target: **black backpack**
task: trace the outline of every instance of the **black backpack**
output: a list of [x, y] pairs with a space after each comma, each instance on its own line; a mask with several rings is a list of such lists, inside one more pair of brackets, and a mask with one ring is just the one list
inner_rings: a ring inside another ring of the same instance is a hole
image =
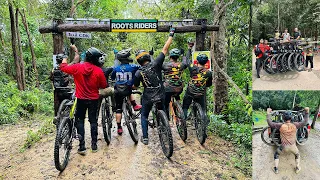
[[145, 88], [144, 89], [144, 98], [145, 98], [152, 101], [153, 102], [157, 102], [161, 100], [162, 93], [162, 89], [161, 82], [156, 72], [156, 70], [153, 64], [152, 63], [148, 63], [147, 65], [140, 67], [140, 71], [142, 78], [142, 82]]
[[256, 56], [257, 56], [262, 53], [261, 49], [259, 47], [259, 43], [258, 46], [257, 44], [254, 52]]
[[68, 75], [62, 72], [59, 68], [60, 67], [56, 67], [53, 72], [53, 84], [55, 88], [67, 87], [69, 83], [69, 80], [67, 79], [68, 77]]

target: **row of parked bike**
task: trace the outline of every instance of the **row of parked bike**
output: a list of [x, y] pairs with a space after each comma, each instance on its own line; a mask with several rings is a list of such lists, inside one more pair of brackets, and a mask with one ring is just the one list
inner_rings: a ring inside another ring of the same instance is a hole
[[303, 50], [298, 47], [298, 43], [296, 42], [292, 42], [284, 43], [280, 44], [279, 42], [272, 42], [271, 45], [272, 49], [264, 60], [262, 65], [264, 70], [269, 74], [283, 73], [291, 71], [297, 71], [299, 72], [304, 70], [305, 59]]
[[[275, 129], [268, 126], [262, 129], [261, 136], [262, 141], [268, 145], [273, 146], [280, 146], [281, 144], [280, 133], [279, 129]], [[297, 128], [296, 136], [296, 140], [297, 144], [302, 145], [303, 145], [307, 142], [310, 129], [310, 125], [307, 123], [306, 125], [298, 129]], [[284, 123], [283, 114], [287, 110], [278, 110], [272, 112], [272, 120], [273, 122]], [[291, 111], [292, 115], [292, 122], [302, 122], [303, 120], [303, 111]]]

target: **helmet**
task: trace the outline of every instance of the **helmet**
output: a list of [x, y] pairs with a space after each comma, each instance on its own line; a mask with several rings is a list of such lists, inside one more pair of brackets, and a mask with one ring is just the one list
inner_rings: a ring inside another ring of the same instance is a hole
[[176, 48], [175, 48], [171, 50], [170, 49], [169, 54], [170, 59], [171, 57], [175, 57], [177, 60], [180, 55], [180, 50]]
[[64, 54], [57, 54], [56, 56], [56, 60], [57, 64], [61, 64], [64, 56]]
[[196, 58], [199, 64], [203, 65], [207, 63], [208, 59], [208, 56], [205, 54], [198, 54], [197, 58]]
[[118, 60], [122, 63], [126, 63], [133, 62], [133, 60], [134, 59], [130, 58], [131, 52], [130, 54], [131, 48], [127, 48], [129, 49], [124, 49], [118, 52], [117, 55], [116, 54]]
[[90, 62], [95, 65], [100, 66], [104, 64], [105, 60], [105, 56], [106, 56], [103, 52], [98, 49], [94, 47], [90, 47], [86, 52], [86, 61], [89, 62]]
[[151, 57], [149, 53], [145, 50], [139, 50], [136, 54], [136, 58], [137, 62], [141, 65], [143, 65], [144, 62], [147, 61], [151, 62]]
[[293, 119], [292, 118], [292, 116], [290, 111], [287, 111], [283, 113], [283, 117], [285, 121]]

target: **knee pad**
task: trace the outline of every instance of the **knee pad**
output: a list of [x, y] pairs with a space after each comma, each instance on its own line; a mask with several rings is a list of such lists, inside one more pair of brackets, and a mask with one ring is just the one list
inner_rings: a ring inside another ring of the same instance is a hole
[[117, 108], [116, 113], [122, 113], [122, 109], [118, 109]]
[[279, 153], [276, 151], [274, 155], [274, 159], [279, 159]]

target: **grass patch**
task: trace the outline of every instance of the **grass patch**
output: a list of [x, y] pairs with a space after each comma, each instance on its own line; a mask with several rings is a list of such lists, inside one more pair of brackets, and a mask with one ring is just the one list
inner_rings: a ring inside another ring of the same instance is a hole
[[251, 176], [252, 174], [252, 125], [250, 124], [234, 123], [229, 125], [224, 121], [222, 120], [222, 116], [216, 115], [211, 115], [210, 118], [210, 122], [208, 128], [209, 133], [213, 133], [221, 137], [226, 140], [231, 142], [235, 145], [237, 154], [232, 157], [231, 158], [231, 162], [233, 166], [237, 168], [246, 175]]
[[267, 125], [266, 116], [267, 115], [265, 111], [253, 111], [252, 117], [253, 123], [254, 121], [254, 126], [259, 126], [257, 127], [265, 126]]
[[34, 132], [35, 131], [29, 130], [27, 133], [27, 137], [24, 144], [23, 145], [20, 150], [20, 152], [23, 152], [39, 141], [46, 135], [55, 131], [55, 127], [52, 123], [52, 119], [49, 117], [42, 115], [37, 117], [41, 118], [39, 119], [44, 119], [44, 121], [41, 127], [38, 131]]

